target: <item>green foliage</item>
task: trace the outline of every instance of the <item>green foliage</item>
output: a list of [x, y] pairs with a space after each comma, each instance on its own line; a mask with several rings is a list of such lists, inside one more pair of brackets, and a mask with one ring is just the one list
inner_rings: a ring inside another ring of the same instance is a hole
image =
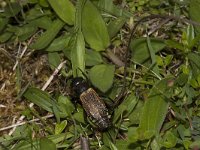
[[50, 150], [56, 150], [56, 146], [55, 143], [54, 143], [50, 140], [47, 138], [41, 138], [40, 141], [40, 149], [43, 150], [47, 149]]
[[[136, 39], [133, 41], [131, 43], [130, 47], [132, 51], [132, 60], [135, 62], [139, 63], [143, 63], [149, 59], [150, 59], [150, 51], [148, 47], [147, 40], [146, 38], [139, 38], [141, 39]], [[156, 53], [163, 49], [165, 46], [165, 45], [162, 40], [158, 39], [151, 39], [151, 44], [152, 48], [154, 51]]]
[[49, 2], [51, 6], [59, 17], [64, 21], [69, 24], [72, 25], [74, 24], [75, 14], [75, 9], [72, 3], [68, 0], [62, 0], [56, 1], [52, 0], [48, 0], [48, 2]]
[[115, 67], [112, 65], [107, 65], [101, 64], [103, 65], [97, 65], [92, 68], [89, 73], [89, 76], [91, 81], [93, 85], [103, 92], [104, 92], [108, 91], [111, 87], [113, 83], [114, 73]]
[[56, 36], [57, 34], [63, 26], [65, 24], [60, 20], [58, 19], [54, 21], [53, 22], [52, 26], [48, 29], [47, 30], [35, 43], [31, 45], [31, 48], [38, 50], [46, 48], [50, 43]]
[[[192, 20], [199, 22], [200, 22], [200, 18], [198, 14], [198, 10], [200, 9], [200, 1], [198, 0], [191, 0], [190, 3], [189, 14]], [[199, 32], [196, 34], [199, 34], [200, 30], [200, 27], [197, 26], [195, 27], [197, 32]]]
[[[16, 128], [12, 136], [5, 134], [0, 137], [0, 149], [4, 148], [16, 150], [61, 149], [81, 149], [79, 142], [82, 136], [88, 137], [91, 149], [115, 150], [119, 149], [196, 149], [200, 148], [200, 96], [199, 92], [200, 84], [200, 29], [199, 25], [200, 21], [199, 13], [200, 1], [196, 0], [187, 1], [149, 0], [132, 1], [84, 0], [73, 1], [69, 0], [32, 0], [22, 1], [12, 0], [10, 1], [0, 1], [0, 57], [3, 61], [2, 65], [7, 64], [8, 57], [12, 60], [17, 60], [16, 79], [15, 88], [21, 101], [26, 100], [35, 104], [34, 108], [22, 108], [18, 106], [19, 101], [16, 100], [16, 107], [17, 111], [24, 109], [21, 114], [25, 115], [27, 123]], [[75, 95], [70, 86], [71, 78], [81, 76], [88, 80], [88, 84], [95, 90], [106, 104], [112, 125], [109, 129], [103, 132], [97, 132], [92, 121], [85, 112], [80, 99]], [[28, 85], [23, 71], [33, 64], [41, 54], [47, 56], [48, 66], [47, 73], [40, 72], [32, 76]], [[138, 20], [149, 14], [174, 14], [178, 18], [152, 19], [141, 22], [134, 34], [129, 49], [131, 57], [125, 57], [126, 50], [131, 30]], [[116, 99], [124, 85], [123, 75], [125, 70], [123, 64], [122, 67], [115, 66], [116, 61], [124, 62], [128, 58], [125, 93], [118, 106], [113, 107]], [[65, 59], [65, 63], [58, 74], [53, 74], [54, 79], [45, 91], [40, 90], [41, 84], [37, 84], [36, 80], [40, 78], [39, 82], [45, 83], [47, 75], [52, 74]], [[22, 57], [17, 51], [21, 51], [23, 45], [28, 48]], [[2, 86], [2, 93], [7, 84], [14, 84], [6, 80], [6, 84]], [[29, 65], [25, 64], [27, 59], [32, 59]], [[108, 50], [113, 53], [114, 59], [108, 54]], [[46, 119], [49, 114], [53, 114], [53, 117]], [[189, 18], [189, 22], [181, 18]], [[4, 72], [0, 66], [0, 73]], [[20, 50], [15, 50], [18, 45]]]
[[106, 25], [103, 19], [99, 13], [97, 9], [89, 0], [87, 0], [83, 9], [82, 20], [82, 28], [83, 34], [85, 39], [92, 49], [99, 51], [105, 50], [105, 48], [109, 45], [110, 41], [109, 42], [109, 37]]

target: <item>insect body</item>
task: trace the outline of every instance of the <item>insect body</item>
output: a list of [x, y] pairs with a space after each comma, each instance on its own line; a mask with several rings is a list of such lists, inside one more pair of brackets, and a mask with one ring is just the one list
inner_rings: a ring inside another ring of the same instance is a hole
[[87, 82], [81, 77], [76, 77], [72, 82], [72, 88], [76, 94], [80, 97], [80, 100], [84, 109], [89, 117], [96, 122], [97, 127], [98, 125], [99, 130], [105, 130], [110, 127], [111, 123], [110, 120], [108, 116], [108, 109], [107, 109], [105, 104], [95, 91], [94, 89], [90, 88]]

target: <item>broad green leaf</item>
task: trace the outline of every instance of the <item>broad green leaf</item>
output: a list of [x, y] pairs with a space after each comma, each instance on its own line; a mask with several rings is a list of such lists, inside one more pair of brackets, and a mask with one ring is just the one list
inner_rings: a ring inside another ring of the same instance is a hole
[[28, 88], [26, 92], [25, 92], [23, 96], [27, 99], [34, 103], [35, 104], [50, 112], [53, 112], [52, 107], [52, 100], [50, 96], [47, 92], [41, 91], [40, 89], [34, 88]]
[[50, 52], [61, 51], [67, 49], [69, 43], [70, 37], [69, 35], [65, 35], [61, 36], [55, 39], [45, 50]]
[[54, 115], [55, 115], [58, 122], [59, 122], [60, 118], [64, 118], [65, 117], [69, 115], [64, 111], [63, 110], [60, 105], [59, 105], [57, 101], [53, 100], [51, 97], [48, 93], [36, 88], [28, 88], [23, 95], [25, 98], [42, 108], [47, 111], [54, 113]]
[[48, 55], [48, 59], [51, 69], [53, 70], [61, 63], [61, 59], [59, 54], [56, 52], [52, 52], [54, 53], [49, 52]]
[[64, 22], [60, 21], [62, 20], [56, 19], [58, 20], [55, 20], [52, 24], [51, 28], [50, 28], [37, 39], [36, 42], [31, 45], [31, 48], [38, 50], [43, 49], [48, 46], [55, 37], [62, 27], [64, 26]]
[[[143, 64], [141, 63], [143, 63], [150, 58], [150, 53], [148, 47], [146, 38], [138, 38], [140, 39], [133, 40], [130, 45], [130, 48], [132, 52], [132, 60], [135, 62]], [[164, 42], [160, 39], [150, 38], [151, 42], [152, 49], [154, 50], [154, 53], [156, 53], [161, 50], [166, 46]]]
[[69, 24], [69, 25], [73, 25], [74, 24], [75, 14], [75, 9], [72, 3], [68, 0], [57, 0], [59, 1], [52, 0], [48, 0], [48, 2], [49, 2], [51, 6], [59, 17], [65, 22]]
[[116, 37], [115, 36], [120, 30], [122, 28], [126, 21], [126, 18], [120, 17], [110, 22], [108, 26], [108, 30], [110, 38]]
[[49, 139], [47, 138], [41, 138], [40, 141], [40, 150], [56, 150], [56, 144]]
[[0, 18], [0, 33], [1, 33], [7, 24], [9, 20], [7, 19], [9, 18]]
[[55, 134], [59, 134], [62, 133], [62, 132], [65, 128], [67, 125], [67, 120], [64, 120], [60, 123], [56, 123], [55, 128]]
[[84, 38], [81, 31], [78, 31], [71, 39], [69, 43], [70, 43], [69, 48], [71, 51], [71, 59], [73, 74], [74, 77], [79, 76], [83, 76], [82, 72], [86, 71], [85, 70], [85, 43]]
[[147, 100], [146, 101], [141, 115], [140, 122], [138, 130], [138, 132], [140, 139], [148, 139], [152, 137], [154, 135], [158, 134], [160, 130], [167, 113], [168, 108], [169, 104], [168, 101], [169, 101], [168, 97], [170, 97], [172, 90], [172, 88], [170, 84], [167, 83], [172, 82], [172, 79], [170, 78], [166, 78], [156, 83], [154, 87], [151, 90]]
[[0, 43], [3, 43], [9, 40], [13, 34], [14, 33], [9, 32], [5, 32], [1, 34], [0, 37]]
[[103, 60], [99, 52], [90, 50], [86, 50], [85, 58], [86, 60], [86, 66], [92, 66], [100, 64], [104, 61]]
[[97, 65], [92, 68], [89, 73], [89, 77], [93, 85], [103, 92], [104, 92], [108, 91], [111, 87], [113, 82], [115, 67], [112, 65], [107, 65], [103, 64], [101, 65]]
[[[199, 14], [200, 6], [200, 1], [198, 0], [191, 0], [190, 3], [189, 13], [190, 17], [192, 20], [197, 22], [200, 23], [200, 18]], [[200, 31], [200, 26], [195, 26], [195, 28], [199, 35]]]
[[7, 31], [12, 32], [17, 36], [19, 40], [23, 41], [29, 38], [36, 32], [37, 28], [31, 25], [32, 24], [28, 24], [26, 25], [25, 25], [21, 27], [15, 26], [9, 26], [11, 27], [7, 28]]
[[164, 146], [167, 148], [172, 148], [176, 145], [177, 141], [177, 138], [172, 132], [168, 131], [167, 131], [164, 137], [163, 147]]
[[59, 96], [58, 101], [59, 107], [63, 113], [65, 113], [66, 116], [71, 116], [71, 115], [75, 109], [75, 107], [68, 97], [64, 96]]
[[31, 25], [41, 28], [46, 30], [50, 28], [51, 28], [52, 24], [52, 19], [51, 21], [50, 17], [44, 16], [42, 17], [40, 17], [35, 19], [31, 21], [30, 22]]
[[90, 46], [93, 49], [99, 51], [105, 50], [105, 49], [110, 43], [110, 41], [106, 25], [104, 21], [96, 7], [88, 0], [87, 0], [83, 9], [82, 16], [82, 29], [84, 37], [86, 41]]
[[140, 117], [142, 112], [142, 108], [144, 107], [144, 102], [142, 101], [137, 101], [137, 104], [134, 108], [130, 114], [128, 114], [128, 118], [129, 118], [131, 126], [132, 125], [138, 125], [140, 121]]
[[43, 7], [48, 7], [49, 5], [47, 0], [39, 0], [39, 4]]
[[85, 118], [83, 109], [79, 109], [79, 111], [73, 114], [73, 118], [77, 121], [81, 123], [85, 124]]

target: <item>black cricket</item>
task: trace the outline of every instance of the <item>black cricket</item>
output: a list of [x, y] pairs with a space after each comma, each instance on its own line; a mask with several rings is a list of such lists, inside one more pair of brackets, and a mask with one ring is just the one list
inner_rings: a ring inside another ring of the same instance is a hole
[[90, 87], [87, 81], [81, 77], [77, 77], [72, 80], [71, 86], [73, 90], [79, 98], [82, 105], [86, 113], [90, 119], [94, 121], [99, 130], [104, 131], [108, 129], [111, 125], [111, 122], [109, 117], [108, 110], [104, 102], [98, 95], [94, 89]]

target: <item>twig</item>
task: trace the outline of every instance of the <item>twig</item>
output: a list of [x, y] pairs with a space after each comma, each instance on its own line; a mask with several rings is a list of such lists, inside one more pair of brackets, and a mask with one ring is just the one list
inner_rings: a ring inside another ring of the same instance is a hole
[[125, 65], [115, 54], [114, 55], [112, 51], [108, 49], [106, 52], [107, 57], [116, 65], [119, 67], [121, 67]]
[[[19, 123], [13, 124], [13, 125], [1, 128], [0, 127], [0, 131], [4, 131], [12, 128], [16, 128], [17, 127], [25, 124], [28, 123], [36, 122], [40, 120], [39, 118], [35, 118], [37, 119], [33, 119], [29, 121], [24, 121]], [[51, 114], [43, 117], [40, 118], [42, 119], [46, 119], [50, 118], [54, 116], [55, 115]]]
[[13, 68], [13, 72], [15, 70], [19, 62], [19, 59], [21, 59], [25, 53], [28, 48], [28, 47], [31, 43], [32, 41], [32, 37], [25, 46], [24, 49], [23, 49], [21, 54], [18, 59], [17, 59], [15, 64]]
[[56, 69], [55, 69], [53, 73], [45, 84], [42, 88], [43, 91], [46, 89], [51, 82], [55, 76], [56, 75], [57, 75], [60, 70], [64, 65], [66, 62], [67, 61], [63, 61], [63, 63], [62, 61]]
[[[44, 91], [48, 86], [55, 76], [60, 70], [66, 62], [67, 61], [64, 61], [60, 63], [57, 68], [56, 67], [53, 73], [45, 84], [42, 88], [42, 91]], [[23, 114], [19, 119], [16, 124], [18, 124], [22, 122], [25, 117]], [[14, 125], [13, 129], [9, 132], [9, 135], [12, 135], [16, 128]], [[34, 106], [34, 103], [30, 103], [29, 106], [30, 108]]]
[[149, 31], [147, 35], [149, 36], [150, 35], [159, 29], [165, 24], [169, 22], [171, 19], [172, 18], [167, 18], [169, 19], [164, 20], [160, 23], [159, 24], [159, 25]]
[[6, 108], [6, 106], [2, 104], [0, 104], [0, 108]]

